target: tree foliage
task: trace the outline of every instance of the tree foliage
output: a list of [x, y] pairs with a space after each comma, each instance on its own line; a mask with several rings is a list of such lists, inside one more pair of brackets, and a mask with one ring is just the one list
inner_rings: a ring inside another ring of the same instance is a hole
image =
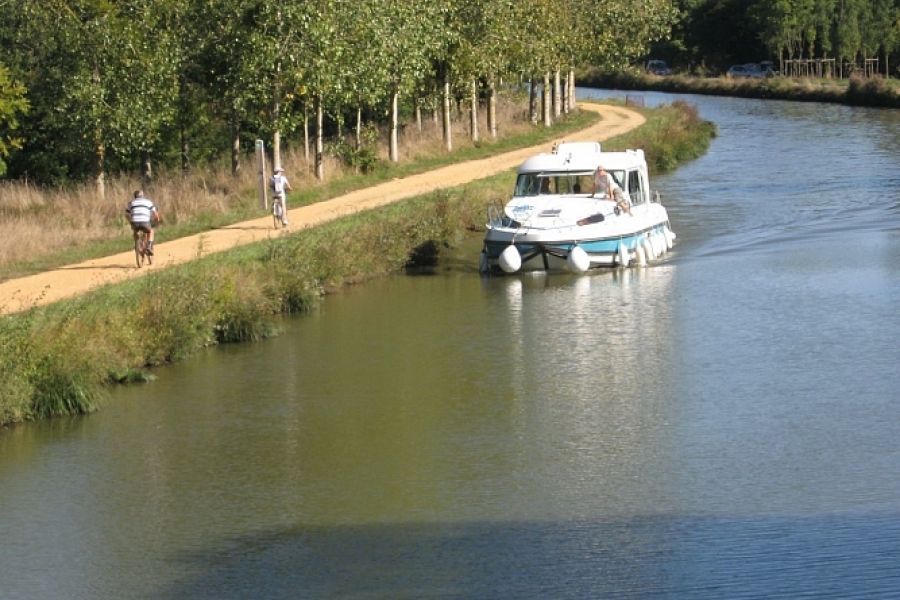
[[717, 69], [725, 69], [729, 64], [770, 59], [834, 59], [853, 68], [869, 58], [883, 58], [881, 73], [893, 76], [888, 67], [900, 44], [900, 0], [677, 0], [675, 5], [681, 16], [673, 32], [676, 43], [656, 43], [652, 47], [664, 57], [687, 66], [705, 65]]
[[367, 118], [391, 132], [391, 156], [396, 155], [397, 120], [416, 106], [456, 106], [450, 100], [478, 101], [500, 81], [516, 81], [585, 65], [623, 66], [640, 59], [653, 42], [667, 37], [677, 14], [671, 0], [392, 0], [108, 0], [0, 1], [0, 39], [3, 47], [17, 50], [4, 58], [10, 71], [0, 75], [22, 87], [0, 89], [0, 124], [8, 129], [18, 118], [22, 127], [16, 137], [6, 134], [0, 156], [10, 155], [9, 175], [56, 182], [101, 178], [106, 171], [135, 171], [149, 164], [150, 158], [187, 168], [189, 154], [205, 160], [231, 152], [233, 161], [258, 138], [291, 141], [317, 108], [321, 108], [323, 126], [316, 136], [333, 135], [351, 118]]
[[8, 69], [0, 62], [0, 176], [5, 175], [7, 168], [5, 160], [14, 150], [21, 148], [23, 139], [18, 135], [19, 118], [27, 112], [29, 105], [25, 95], [25, 89], [22, 83], [12, 79]]

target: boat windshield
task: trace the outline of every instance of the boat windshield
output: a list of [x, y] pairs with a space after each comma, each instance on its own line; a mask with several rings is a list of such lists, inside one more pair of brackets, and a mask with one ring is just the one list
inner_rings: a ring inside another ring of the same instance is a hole
[[[593, 187], [593, 172], [567, 172], [563, 173], [541, 172], [539, 173], [522, 173], [518, 175], [514, 192], [514, 196], [536, 196], [540, 194], [591, 194]], [[624, 171], [608, 171], [621, 186], [625, 178]]]

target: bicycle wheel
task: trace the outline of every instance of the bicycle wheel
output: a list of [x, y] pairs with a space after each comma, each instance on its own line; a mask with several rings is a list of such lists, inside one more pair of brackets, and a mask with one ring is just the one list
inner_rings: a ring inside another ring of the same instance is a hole
[[143, 232], [139, 232], [137, 236], [134, 241], [134, 247], [136, 264], [137, 268], [141, 268], [143, 264], [143, 260], [144, 256], [143, 251], [143, 240], [144, 236]]
[[273, 216], [274, 228], [277, 230], [282, 221], [282, 208], [281, 201], [277, 199], [273, 201]]

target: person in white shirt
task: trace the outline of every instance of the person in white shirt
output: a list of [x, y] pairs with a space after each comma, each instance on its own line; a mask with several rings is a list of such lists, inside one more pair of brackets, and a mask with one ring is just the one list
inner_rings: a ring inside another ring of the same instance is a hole
[[287, 216], [286, 191], [293, 191], [288, 179], [284, 174], [284, 169], [278, 165], [274, 170], [274, 174], [270, 180], [270, 187], [276, 200], [280, 200], [282, 204], [282, 224], [285, 226], [289, 224]]
[[160, 222], [161, 219], [157, 208], [151, 199], [144, 197], [144, 193], [141, 189], [134, 192], [134, 196], [126, 206], [125, 213], [129, 219], [133, 234], [134, 239], [137, 240], [138, 232], [142, 230], [146, 232], [148, 241], [146, 251], [151, 257], [153, 253], [154, 232], [153, 225]]
[[618, 210], [630, 214], [630, 205], [622, 189], [611, 175], [600, 164], [597, 168], [593, 176], [593, 189], [591, 197], [596, 197], [599, 192], [601, 198], [615, 200]]

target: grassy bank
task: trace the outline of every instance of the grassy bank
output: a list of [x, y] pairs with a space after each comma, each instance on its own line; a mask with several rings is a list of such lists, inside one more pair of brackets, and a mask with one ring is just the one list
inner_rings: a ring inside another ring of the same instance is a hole
[[[511, 172], [457, 188], [435, 193], [344, 218], [291, 235], [238, 248], [91, 293], [84, 296], [0, 318], [0, 424], [95, 411], [103, 402], [108, 384], [149, 379], [154, 366], [177, 361], [210, 344], [258, 340], [279, 333], [280, 315], [308, 310], [330, 292], [372, 278], [397, 273], [410, 266], [421, 267], [436, 264], [442, 250], [483, 229], [488, 204], [508, 195], [514, 178]], [[635, 132], [605, 143], [605, 148], [643, 147], [657, 173], [704, 153], [716, 131], [688, 105], [678, 104], [646, 111], [648, 122]], [[559, 129], [543, 134], [548, 137], [560, 134]], [[530, 136], [523, 143], [534, 143]]]
[[679, 75], [660, 77], [630, 72], [608, 73], [593, 69], [579, 76], [579, 85], [607, 89], [634, 90], [648, 90], [673, 93], [684, 93], [766, 99], [776, 99], [809, 102], [825, 102], [859, 106], [894, 108], [900, 107], [900, 84], [878, 77], [866, 78], [853, 76], [848, 80], [824, 79], [794, 79], [777, 76], [763, 79], [729, 79], [725, 77], [710, 78]]

